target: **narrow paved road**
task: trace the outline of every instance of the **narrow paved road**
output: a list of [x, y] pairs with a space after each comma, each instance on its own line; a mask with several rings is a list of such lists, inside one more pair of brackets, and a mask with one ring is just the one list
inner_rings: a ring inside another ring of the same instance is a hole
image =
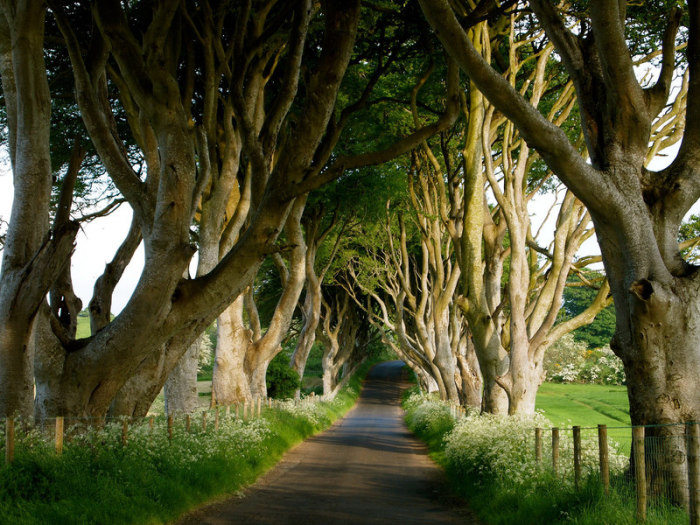
[[428, 457], [424, 447], [409, 432], [403, 422], [403, 413], [399, 405], [402, 386], [402, 362], [388, 362], [374, 367], [368, 377], [357, 405], [347, 416], [325, 432], [308, 440], [287, 453], [281, 462], [247, 490], [244, 498], [235, 498], [203, 508], [180, 521], [180, 525], [201, 524], [292, 524], [296, 525], [377, 524], [466, 524], [477, 523], [468, 509], [448, 496], [441, 472]]

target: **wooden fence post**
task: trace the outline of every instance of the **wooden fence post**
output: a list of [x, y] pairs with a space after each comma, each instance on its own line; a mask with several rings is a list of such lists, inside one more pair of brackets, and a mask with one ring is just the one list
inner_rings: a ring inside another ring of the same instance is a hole
[[205, 432], [206, 432], [207, 422], [207, 413], [205, 410], [202, 414], [202, 431]]
[[14, 418], [10, 417], [6, 419], [5, 454], [5, 460], [7, 464], [12, 463], [14, 459], [15, 441], [15, 423]]
[[170, 442], [171, 441], [173, 436], [173, 416], [168, 414], [167, 423], [168, 438]]
[[607, 426], [599, 424], [598, 429], [599, 456], [601, 480], [603, 485], [605, 494], [609, 494], [610, 483], [609, 472], [609, 455], [607, 433]]
[[542, 428], [535, 428], [535, 455], [536, 463], [541, 466], [542, 458]]
[[218, 432], [219, 426], [219, 409], [217, 406], [215, 409], [215, 415], [214, 430]]
[[646, 522], [646, 505], [647, 501], [646, 486], [645, 459], [645, 448], [644, 439], [645, 435], [643, 426], [637, 426], [632, 428], [634, 455], [635, 481], [636, 483], [636, 498], [637, 502], [636, 509], [636, 516], [638, 522]]
[[260, 418], [261, 416], [262, 397], [258, 397], [257, 402], [257, 417]]
[[575, 487], [577, 491], [580, 485], [581, 471], [581, 430], [580, 426], [573, 426], [574, 454], [574, 475]]
[[151, 431], [152, 432], [154, 428], [154, 417], [152, 414], [149, 418], [149, 431]]
[[186, 420], [185, 424], [186, 428], [186, 432], [188, 433], [190, 432], [191, 422], [191, 418], [190, 414], [187, 414], [186, 416]]
[[694, 421], [687, 424], [687, 453], [689, 484], [689, 503], [690, 525], [700, 525], [700, 422]]
[[559, 428], [555, 427], [552, 430], [552, 466], [555, 477], [558, 475], [559, 465]]
[[125, 419], [122, 422], [122, 434], [121, 436], [122, 444], [125, 448], [127, 446], [128, 438], [128, 421], [129, 420]]
[[55, 450], [57, 455], [61, 455], [63, 451], [64, 429], [64, 417], [58, 416], [55, 422]]

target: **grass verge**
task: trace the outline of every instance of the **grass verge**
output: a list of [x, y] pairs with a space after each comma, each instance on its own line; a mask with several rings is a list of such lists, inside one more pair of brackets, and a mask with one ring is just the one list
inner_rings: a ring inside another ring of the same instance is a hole
[[153, 430], [146, 423], [130, 428], [127, 447], [121, 445], [121, 423], [113, 422], [101, 429], [78, 433], [66, 444], [62, 456], [57, 456], [50, 441], [36, 431], [18, 433], [14, 463], [0, 466], [0, 524], [78, 524], [83, 523], [138, 524], [157, 524], [166, 523], [210, 500], [234, 493], [246, 486], [279, 461], [284, 452], [297, 443], [329, 426], [353, 406], [360, 392], [362, 380], [373, 363], [366, 363], [332, 402], [301, 403], [298, 407], [291, 401], [283, 403], [281, 408], [263, 410], [261, 418], [244, 421], [234, 418], [221, 418], [218, 432], [213, 429], [214, 414], [209, 414], [206, 432], [193, 423], [190, 433], [185, 431], [184, 420], [176, 421], [173, 438], [169, 441], [165, 418], [157, 418]]
[[[434, 397], [419, 394], [415, 388], [404, 396], [407, 426], [420, 438], [426, 442], [435, 461], [445, 469], [450, 485], [456, 494], [466, 499], [484, 524], [546, 524], [568, 523], [592, 525], [636, 524], [634, 489], [624, 479], [625, 457], [611, 453], [611, 465], [613, 480], [610, 494], [605, 495], [595, 470], [595, 447], [586, 454], [584, 443], [584, 477], [578, 490], [574, 486], [572, 472], [565, 467], [570, 461], [565, 457], [571, 447], [562, 434], [561, 476], [556, 477], [549, 468], [542, 466], [551, 464], [545, 454], [542, 464], [536, 464], [534, 457], [534, 428], [552, 426], [540, 413], [534, 417], [472, 415], [456, 420], [452, 418], [449, 407]], [[647, 524], [686, 524], [689, 516], [682, 510], [665, 504], [655, 504], [648, 509]]]

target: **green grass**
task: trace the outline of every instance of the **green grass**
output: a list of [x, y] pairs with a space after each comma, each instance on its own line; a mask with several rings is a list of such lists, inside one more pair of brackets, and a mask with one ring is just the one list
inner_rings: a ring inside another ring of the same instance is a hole
[[[86, 338], [91, 336], [90, 320], [88, 310], [84, 308], [78, 315], [78, 320], [76, 330], [76, 339]], [[112, 320], [115, 315], [111, 315]]]
[[[213, 430], [214, 415], [209, 413], [207, 433], [203, 433], [199, 424], [193, 424], [190, 433], [185, 432], [183, 419], [176, 421], [174, 439], [168, 442], [165, 419], [158, 416], [153, 433], [145, 423], [130, 430], [128, 447], [120, 445], [121, 425], [117, 422], [107, 425], [103, 431], [77, 435], [72, 441], [66, 441], [63, 456], [56, 456], [51, 441], [36, 434], [18, 433], [14, 463], [0, 466], [0, 524], [14, 525], [99, 523], [122, 524], [155, 524], [168, 523], [184, 513], [208, 501], [229, 496], [249, 484], [279, 461], [285, 451], [304, 439], [324, 429], [353, 406], [359, 394], [362, 380], [372, 363], [367, 363], [332, 402], [314, 402], [311, 409], [288, 404], [286, 410], [264, 409], [262, 420], [243, 421], [232, 419], [222, 420], [218, 433]], [[0, 456], [5, 456], [2, 441]]]
[[197, 375], [197, 381], [212, 381], [213, 377], [213, 369], [204, 369], [206, 370], [199, 371]]
[[[580, 489], [576, 491], [552, 478], [538, 480], [535, 491], [530, 487], [521, 489], [491, 480], [480, 484], [476, 479], [457, 479], [454, 472], [448, 472], [448, 477], [456, 492], [466, 498], [482, 523], [490, 525], [513, 525], [569, 524], [582, 525], [634, 525], [639, 523], [636, 519], [636, 503], [633, 487], [617, 485], [606, 495], [599, 480], [593, 476], [583, 480]], [[646, 524], [651, 525], [687, 525], [689, 516], [682, 510], [668, 505], [653, 505], [648, 508]]]
[[89, 314], [88, 314], [87, 310], [84, 310], [79, 313], [76, 334], [76, 339], [86, 338], [91, 335]]
[[608, 437], [618, 443], [621, 451], [627, 452], [631, 443], [631, 429], [618, 427], [630, 427], [629, 407], [626, 386], [611, 386], [592, 384], [567, 384], [545, 383], [539, 389], [536, 402], [536, 408], [541, 411], [551, 421], [553, 426], [564, 428], [570, 428], [575, 425], [590, 429], [600, 424], [608, 425]]

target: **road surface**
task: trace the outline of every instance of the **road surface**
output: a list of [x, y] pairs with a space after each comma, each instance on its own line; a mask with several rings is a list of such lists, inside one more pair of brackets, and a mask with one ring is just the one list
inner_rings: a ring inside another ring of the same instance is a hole
[[358, 403], [347, 415], [328, 430], [304, 442], [287, 453], [279, 464], [246, 490], [243, 498], [237, 497], [201, 508], [183, 518], [178, 525], [269, 524], [318, 525], [373, 524], [477, 524], [468, 508], [450, 497], [444, 483], [442, 473], [428, 457], [424, 446], [413, 437], [403, 423], [403, 413], [399, 405], [401, 389], [406, 386], [401, 361], [379, 364], [370, 371]]

